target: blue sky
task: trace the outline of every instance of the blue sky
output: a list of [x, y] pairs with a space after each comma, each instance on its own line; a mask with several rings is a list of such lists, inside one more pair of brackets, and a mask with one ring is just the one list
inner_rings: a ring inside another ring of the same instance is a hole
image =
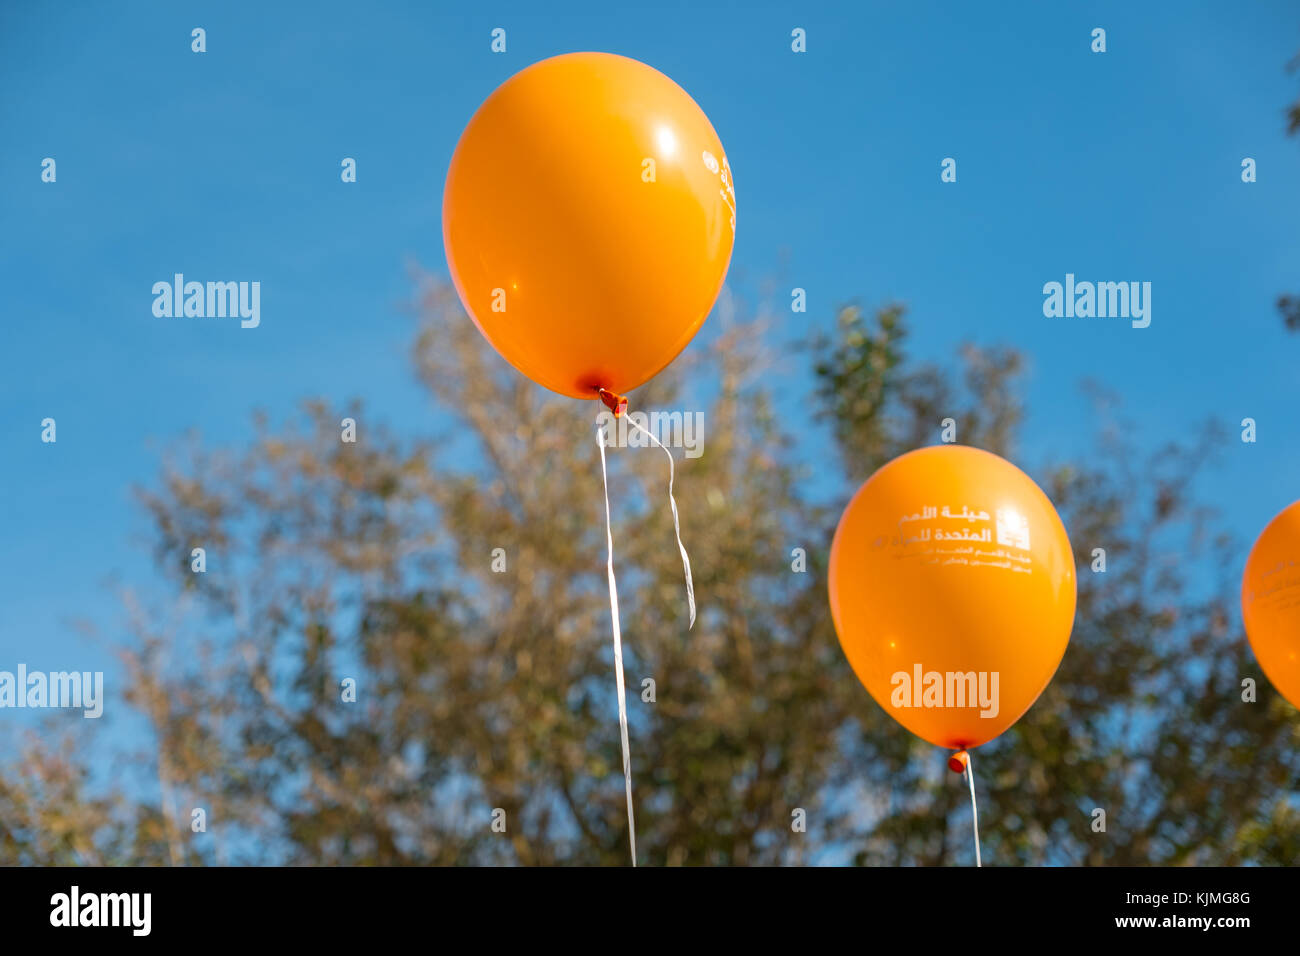
[[[410, 263], [446, 276], [439, 217], [443, 180], [457, 136], [477, 105], [506, 77], [544, 56], [588, 48], [622, 53], [655, 65], [687, 89], [713, 120], [735, 172], [739, 226], [731, 276], [744, 281], [771, 275], [808, 290], [808, 314], [782, 313], [781, 341], [803, 342], [849, 300], [909, 305], [914, 357], [948, 361], [961, 340], [1014, 345], [1029, 355], [1025, 464], [1089, 448], [1093, 421], [1077, 383], [1091, 376], [1121, 395], [1139, 441], [1153, 448], [1213, 417], [1230, 429], [1223, 460], [1202, 491], [1246, 542], [1300, 493], [1300, 336], [1285, 334], [1273, 303], [1280, 292], [1300, 292], [1300, 140], [1284, 136], [1283, 108], [1300, 94], [1300, 75], [1284, 68], [1300, 49], [1300, 7], [1294, 3], [730, 4], [538, 4], [322, 3], [292, 13], [253, 3], [4, 4], [0, 18], [0, 276], [0, 667], [113, 669], [110, 651], [70, 625], [78, 617], [98, 621], [107, 640], [122, 637], [120, 605], [108, 581], [149, 581], [149, 561], [130, 487], [154, 479], [164, 447], [192, 428], [213, 444], [246, 441], [254, 407], [283, 419], [303, 397], [353, 398], [402, 434], [428, 434], [437, 419], [408, 368]], [[153, 317], [151, 285], [180, 271], [195, 279], [261, 281], [262, 326]], [[1041, 286], [1070, 272], [1082, 279], [1151, 281], [1154, 321], [1143, 331], [1119, 320], [1045, 319]], [[791, 415], [806, 414], [806, 356], [791, 355], [775, 382]], [[808, 430], [799, 453], [811, 461], [827, 452], [822, 437]], [[1243, 416], [1259, 421], [1257, 445], [1235, 440]], [[358, 183], [339, 182], [342, 156], [357, 158]], [[58, 444], [40, 443], [40, 421], [57, 418]], [[507, 54], [489, 52], [490, 30], [507, 29]], [[940, 183], [942, 158], [958, 160], [958, 183]], [[808, 53], [790, 52], [791, 28], [807, 29]], [[208, 53], [190, 52], [191, 28], [206, 28]], [[1108, 52], [1090, 52], [1090, 30], [1106, 28]], [[1257, 160], [1258, 183], [1241, 183], [1240, 161]], [[40, 162], [56, 158], [58, 183], [41, 183]]]

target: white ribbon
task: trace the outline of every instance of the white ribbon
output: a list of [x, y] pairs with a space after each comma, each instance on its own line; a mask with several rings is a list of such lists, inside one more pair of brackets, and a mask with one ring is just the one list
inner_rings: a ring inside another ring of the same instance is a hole
[[612, 525], [610, 511], [605, 450], [605, 426], [597, 426], [597, 440], [601, 459], [606, 518], [607, 546], [607, 573], [612, 621], [620, 728], [631, 856], [633, 868], [637, 866], [629, 741], [626, 707], [624, 675], [622, 656], [620, 619], [613, 561]]
[[688, 629], [692, 629], [696, 619], [696, 609], [690, 560], [681, 538], [678, 510], [673, 493], [673, 486], [675, 474], [675, 466], [672, 454], [653, 434], [628, 416], [627, 420], [630, 425], [648, 437], [653, 443], [664, 451], [668, 458], [670, 466], [669, 496], [677, 542], [683, 563], [689, 611], [690, 624]]
[[967, 763], [963, 773], [969, 782], [972, 806], [975, 854], [977, 867], [982, 867], [978, 827], [978, 816], [975, 793], [975, 788], [973, 774], [973, 760], [969, 751], [967, 751]]
[[[607, 554], [607, 575], [612, 623], [621, 742], [629, 831], [629, 842], [633, 868], [637, 865], [628, 726], [621, 635], [621, 627], [613, 560], [612, 521], [608, 489], [607, 461], [605, 451], [607, 436], [606, 425], [597, 424], [597, 441], [601, 461], [606, 520]], [[645, 435], [668, 456], [670, 468], [669, 495], [677, 543], [683, 563], [691, 629], [695, 623], [696, 613], [692, 574], [689, 557], [681, 539], [679, 514], [673, 493], [675, 466], [671, 452], [651, 433], [629, 416], [627, 420], [632, 426]]]

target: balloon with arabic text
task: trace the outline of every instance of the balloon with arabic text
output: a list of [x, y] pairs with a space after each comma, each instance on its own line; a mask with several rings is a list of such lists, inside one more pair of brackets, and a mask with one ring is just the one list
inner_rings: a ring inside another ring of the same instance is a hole
[[1024, 714], [1051, 680], [1066, 650], [1076, 610], [1075, 561], [1064, 526], [1050, 500], [1024, 472], [996, 455], [967, 446], [941, 445], [909, 452], [882, 466], [856, 493], [841, 519], [833, 541], [829, 569], [830, 602], [837, 634], [853, 669], [876, 701], [908, 730], [935, 745], [956, 749], [977, 746], [999, 735]]

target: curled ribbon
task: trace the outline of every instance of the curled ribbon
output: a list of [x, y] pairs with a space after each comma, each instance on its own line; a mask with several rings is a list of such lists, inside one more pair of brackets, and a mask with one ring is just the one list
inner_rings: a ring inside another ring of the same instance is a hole
[[[610, 599], [620, 729], [632, 866], [637, 866], [634, 815], [630, 763], [630, 754], [622, 648], [621, 626], [613, 561], [612, 520], [609, 500], [607, 466], [605, 449], [608, 438], [606, 425], [597, 425], [597, 441], [601, 462], [606, 522], [607, 554], [606, 570]], [[628, 416], [627, 421], [666, 453], [670, 464], [669, 495], [677, 543], [683, 563], [691, 629], [696, 621], [696, 609], [690, 560], [681, 538], [679, 514], [673, 493], [675, 466], [671, 452], [651, 433]], [[598, 389], [599, 396], [617, 418], [626, 414], [628, 399], [604, 389]]]

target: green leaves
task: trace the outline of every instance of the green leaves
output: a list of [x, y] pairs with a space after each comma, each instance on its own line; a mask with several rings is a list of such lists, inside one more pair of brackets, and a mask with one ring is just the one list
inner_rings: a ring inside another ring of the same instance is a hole
[[[0, 850], [5, 861], [40, 863], [625, 864], [626, 830], [604, 573], [603, 507], [591, 418], [594, 410], [533, 388], [488, 349], [447, 289], [426, 281], [413, 361], [437, 408], [457, 422], [441, 435], [393, 435], [361, 409], [314, 402], [240, 451], [188, 446], [142, 496], [160, 576], [144, 588], [123, 650], [134, 706], [153, 729], [153, 748], [128, 762], [148, 778], [132, 789], [89, 779], [106, 758], [96, 742], [45, 732], [0, 779]], [[679, 408], [678, 382], [721, 382], [704, 410], [704, 456], [679, 460], [677, 497], [699, 597], [700, 623], [688, 633], [661, 451], [629, 448], [611, 451], [615, 550], [624, 626], [638, 839], [643, 861], [656, 864], [970, 863], [969, 801], [941, 754], [890, 721], [851, 674], [829, 622], [824, 565], [839, 507], [812, 501], [805, 476], [834, 466], [795, 459], [793, 438], [818, 418], [829, 424], [843, 465], [838, 484], [845, 496], [890, 457], [939, 439], [943, 419], [952, 419], [958, 441], [1013, 456], [1036, 475], [1063, 515], [1079, 560], [1079, 605], [1072, 643], [1054, 680], [1013, 730], [976, 753], [986, 860], [999, 864], [1291, 863], [1300, 839], [1294, 804], [1300, 719], [1268, 687], [1243, 642], [1233, 601], [1239, 552], [1193, 495], [1212, 441], [1147, 450], [1124, 424], [1102, 425], [1096, 449], [1072, 461], [1046, 462], [1019, 452], [1021, 356], [1013, 350], [965, 345], [947, 367], [909, 361], [904, 308], [891, 305], [872, 314], [846, 307], [813, 349], [817, 407], [796, 419], [780, 414], [758, 370], [767, 360], [757, 321], [738, 319], [706, 349], [696, 348], [637, 396], [636, 408]], [[195, 576], [178, 557], [197, 544], [208, 548], [208, 572]], [[189, 832], [190, 807], [207, 809], [207, 833]], [[357, 442], [339, 442], [342, 416], [357, 419]], [[1241, 701], [1242, 678], [1259, 682], [1259, 703]], [[1106, 549], [1106, 572], [1092, 572], [1093, 549]], [[807, 833], [791, 830], [794, 810], [805, 810]], [[656, 701], [642, 701], [638, 688], [653, 677]], [[506, 832], [491, 831], [493, 810], [505, 811]], [[339, 692], [343, 679], [355, 681], [354, 702]]]

